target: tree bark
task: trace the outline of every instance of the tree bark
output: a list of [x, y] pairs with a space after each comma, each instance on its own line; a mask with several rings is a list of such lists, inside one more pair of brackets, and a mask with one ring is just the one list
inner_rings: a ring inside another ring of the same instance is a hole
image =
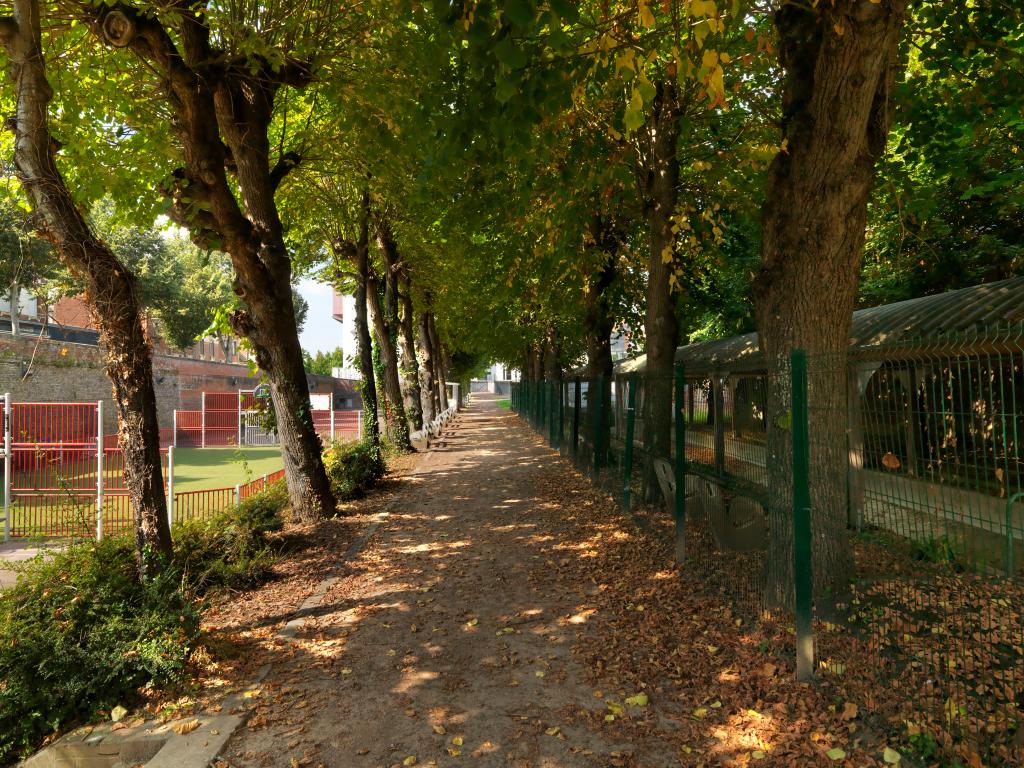
[[136, 548], [141, 576], [153, 575], [160, 568], [159, 558], [169, 559], [172, 550], [163, 481], [155, 394], [153, 385], [151, 351], [145, 337], [134, 276], [90, 228], [75, 203], [57, 167], [54, 154], [58, 146], [49, 133], [47, 115], [52, 92], [45, 73], [45, 61], [41, 46], [41, 25], [37, 0], [15, 0], [13, 17], [0, 20], [0, 37], [6, 50], [17, 94], [14, 159], [17, 173], [45, 227], [45, 234], [66, 266], [86, 284], [85, 297], [105, 348], [107, 373], [113, 384], [113, 396], [118, 409], [119, 441], [123, 457], [125, 481], [134, 512]]
[[[644, 385], [644, 435], [648, 458], [668, 458], [670, 454], [672, 430], [672, 376], [679, 333], [670, 279], [675, 248], [675, 235], [672, 228], [672, 219], [678, 202], [679, 166], [677, 155], [679, 104], [678, 90], [675, 81], [662, 81], [657, 84], [657, 91], [645, 129], [645, 211], [647, 219], [649, 243], [645, 325], [647, 361]], [[658, 486], [652, 464], [648, 462], [645, 483], [648, 500], [656, 499]]]
[[407, 451], [411, 449], [408, 425], [405, 414], [398, 367], [396, 346], [394, 342], [393, 327], [389, 327], [381, 300], [381, 287], [380, 282], [374, 271], [370, 268], [367, 283], [367, 297], [383, 369], [382, 374], [384, 421], [385, 432], [390, 443], [396, 450]]
[[446, 365], [444, 349], [439, 337], [433, 312], [430, 316], [429, 329], [435, 367], [435, 375], [440, 412], [446, 410], [449, 406], [447, 392], [447, 385], [445, 371]]
[[17, 282], [13, 282], [9, 288], [9, 303], [11, 323], [11, 332], [12, 336], [16, 337], [20, 335], [20, 286]]
[[[293, 511], [302, 519], [313, 519], [335, 510], [335, 503], [322, 461], [320, 441], [314, 429], [291, 292], [291, 265], [275, 200], [278, 184], [300, 158], [286, 152], [272, 166], [269, 136], [276, 92], [283, 86], [302, 87], [312, 78], [306, 63], [288, 59], [275, 68], [263, 57], [231, 57], [216, 47], [202, 5], [167, 17], [144, 14], [124, 4], [112, 7], [81, 2], [75, 7], [97, 36], [113, 47], [127, 48], [159, 76], [184, 161], [165, 190], [171, 200], [170, 217], [188, 229], [194, 242], [229, 253], [236, 276], [234, 289], [247, 306], [231, 315], [234, 333], [249, 339], [257, 364], [269, 380], [280, 438], [286, 479]], [[164, 23], [175, 23], [173, 36]], [[242, 200], [235, 196], [236, 184]]]
[[378, 220], [379, 242], [387, 277], [386, 286], [388, 324], [400, 342], [400, 358], [399, 375], [405, 416], [410, 430], [422, 430], [423, 418], [415, 348], [414, 318], [410, 280], [407, 267], [402, 264], [395, 239], [389, 223], [382, 215]]
[[[590, 223], [590, 248], [596, 250], [601, 256], [600, 268], [595, 275], [588, 276], [585, 287], [583, 324], [585, 333], [587, 354], [587, 378], [595, 382], [600, 376], [605, 382], [611, 382], [614, 368], [611, 350], [611, 337], [614, 327], [614, 318], [611, 313], [608, 294], [617, 274], [616, 265], [616, 244], [614, 233], [600, 215], [596, 213]], [[611, 420], [606, 417], [603, 421], [603, 433], [600, 437], [602, 446], [610, 444]], [[611, 414], [611, 386], [606, 386], [603, 390], [604, 400], [601, 411], [606, 414]], [[596, 409], [590, 409], [590, 434], [596, 434]]]
[[762, 220], [762, 266], [753, 290], [760, 344], [768, 365], [768, 454], [771, 533], [766, 596], [771, 604], [793, 605], [791, 432], [787, 420], [777, 418], [790, 410], [789, 358], [793, 349], [804, 349], [809, 356], [811, 499], [814, 584], [816, 596], [841, 594], [847, 589], [853, 563], [846, 530], [846, 355], [863, 248], [868, 199], [877, 161], [885, 147], [890, 120], [890, 88], [899, 67], [898, 46], [906, 12], [906, 0], [859, 1], [841, 0], [816, 8], [787, 5], [775, 13], [780, 62], [786, 71], [783, 96], [784, 149], [771, 162]]
[[359, 367], [361, 376], [362, 417], [364, 426], [364, 434], [375, 446], [379, 446], [380, 439], [378, 398], [374, 372], [373, 355], [368, 319], [367, 298], [369, 275], [369, 236], [370, 202], [368, 190], [364, 190], [361, 197], [359, 235], [356, 243], [355, 254], [356, 283], [355, 296], [356, 317], [355, 321], [358, 350]]
[[419, 378], [421, 399], [422, 419], [425, 424], [432, 422], [437, 415], [437, 403], [438, 399], [434, 374], [434, 364], [432, 350], [429, 338], [429, 313], [423, 312], [418, 315], [416, 342], [418, 351], [419, 369]]

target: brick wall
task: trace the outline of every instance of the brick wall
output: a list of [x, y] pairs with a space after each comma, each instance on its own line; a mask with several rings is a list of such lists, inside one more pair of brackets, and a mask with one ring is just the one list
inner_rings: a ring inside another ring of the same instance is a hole
[[[0, 334], [0, 395], [9, 391], [15, 401], [104, 401], [105, 431], [112, 433], [116, 428], [116, 411], [112, 398], [111, 384], [105, 373], [103, 352], [95, 347]], [[162, 428], [172, 428], [174, 409], [199, 409], [200, 391], [230, 391], [253, 388], [258, 382], [245, 365], [212, 362], [154, 354], [154, 383], [157, 399], [159, 423]], [[315, 375], [310, 382], [312, 392], [333, 392], [336, 406], [358, 408], [361, 402], [353, 382]], [[32, 374], [25, 378], [26, 369]]]

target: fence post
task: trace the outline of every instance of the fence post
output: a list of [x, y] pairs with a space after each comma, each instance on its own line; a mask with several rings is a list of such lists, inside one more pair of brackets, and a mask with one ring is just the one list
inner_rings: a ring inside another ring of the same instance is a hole
[[335, 413], [332, 402], [331, 406], [329, 419], [330, 431], [330, 440], [334, 442], [335, 436]]
[[361, 408], [358, 412], [357, 427], [357, 438], [361, 440], [363, 436], [363, 413]]
[[809, 478], [809, 443], [807, 358], [804, 350], [794, 350], [791, 355], [792, 462], [793, 482], [793, 527], [794, 577], [796, 625], [797, 680], [803, 681], [812, 679], [814, 659], [812, 615], [812, 553]]
[[240, 447], [243, 443], [242, 401], [242, 395], [240, 390], [238, 393], [238, 413], [237, 417], [238, 429], [238, 444]]
[[10, 393], [5, 393], [4, 398], [3, 428], [4, 456], [3, 500], [4, 536], [4, 542], [10, 540], [11, 522], [10, 518], [11, 512], [11, 498], [12, 466], [13, 462], [11, 433], [12, 425], [11, 405], [12, 406]]
[[96, 434], [97, 444], [96, 515], [96, 540], [102, 539], [103, 533], [104, 487], [104, 456], [103, 401], [99, 400], [96, 407], [97, 419], [97, 430]]
[[201, 394], [201, 447], [206, 448], [205, 416], [206, 414], [205, 401], [205, 390]]
[[175, 500], [174, 487], [174, 446], [168, 447], [167, 470], [167, 518], [169, 530], [173, 526], [174, 504]]
[[604, 415], [603, 411], [604, 379], [603, 375], [599, 375], [595, 381], [596, 387], [588, 388], [588, 406], [595, 408], [594, 425], [594, 433], [592, 437], [592, 442], [594, 454], [593, 459], [593, 472], [596, 480], [599, 476], [602, 465], [602, 438], [604, 430]]
[[582, 399], [581, 388], [581, 381], [579, 377], [574, 378], [574, 408], [572, 430], [572, 449], [574, 456], [578, 451], [579, 424]]
[[684, 402], [685, 388], [685, 375], [683, 365], [677, 364], [674, 371], [675, 381], [674, 403], [675, 441], [674, 472], [676, 490], [674, 500], [675, 554], [676, 562], [681, 564], [685, 557], [686, 490], [686, 434], [687, 409]]
[[560, 452], [561, 452], [564, 441], [564, 421], [565, 399], [565, 389], [566, 385], [564, 379], [559, 383], [558, 390], [558, 416], [557, 439], [557, 446]]
[[178, 431], [177, 422], [178, 418], [177, 417], [178, 412], [176, 408], [172, 413], [173, 418], [172, 421], [173, 432], [172, 435], [172, 446], [177, 448], [177, 437]]
[[635, 414], [637, 395], [637, 373], [632, 373], [627, 379], [628, 392], [627, 397], [625, 445], [623, 463], [623, 508], [628, 513], [631, 509], [631, 487], [633, 456], [633, 446], [635, 427]]
[[1014, 504], [1024, 501], [1024, 492], [1019, 492], [1012, 495], [1007, 501], [1005, 517], [1006, 537], [1004, 559], [1004, 567], [1007, 578], [1011, 578], [1014, 574], [1015, 569], [1014, 560], [1013, 513], [1013, 508]]
[[548, 435], [549, 447], [552, 448], [556, 447], [555, 434], [557, 399], [555, 395], [555, 389], [557, 385], [557, 381], [551, 381], [548, 385]]
[[241, 484], [236, 484], [234, 491], [235, 505], [236, 507], [240, 505], [241, 501]]

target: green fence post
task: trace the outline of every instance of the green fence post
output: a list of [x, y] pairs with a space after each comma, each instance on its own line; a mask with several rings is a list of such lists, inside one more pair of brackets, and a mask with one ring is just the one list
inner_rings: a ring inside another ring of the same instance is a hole
[[809, 443], [807, 358], [804, 350], [793, 350], [791, 357], [792, 460], [793, 484], [793, 536], [796, 628], [797, 680], [804, 681], [812, 679], [814, 670], [813, 630], [812, 621], [812, 578], [811, 502], [809, 486]]
[[595, 408], [594, 422], [594, 432], [592, 439], [594, 453], [593, 462], [593, 470], [595, 479], [599, 477], [602, 466], [602, 438], [604, 430], [603, 396], [604, 392], [604, 376], [598, 376], [595, 381], [596, 387], [591, 388], [597, 391], [588, 391], [589, 406]]
[[628, 377], [627, 384], [629, 388], [627, 399], [625, 447], [623, 461], [623, 507], [625, 511], [629, 512], [631, 508], [631, 487], [633, 456], [633, 445], [635, 426], [635, 414], [637, 395], [637, 374], [633, 373]]
[[687, 414], [684, 401], [685, 391], [685, 379], [683, 365], [676, 365], [674, 372], [675, 384], [674, 408], [675, 436], [674, 476], [675, 480], [674, 514], [675, 534], [675, 554], [676, 562], [681, 564], [685, 557], [686, 488], [686, 456], [685, 435]]
[[579, 377], [574, 378], [574, 407], [572, 429], [572, 451], [574, 455], [578, 452], [579, 424], [582, 400], [581, 389], [581, 381]]
[[558, 390], [558, 414], [557, 437], [557, 448], [561, 451], [564, 440], [564, 418], [565, 396], [565, 382], [564, 380], [559, 383]]
[[1024, 492], [1018, 492], [1011, 496], [1007, 501], [1005, 518], [1006, 532], [1006, 537], [1004, 561], [1005, 572], [1007, 578], [1011, 578], [1014, 574], [1015, 567], [1014, 560], [1013, 515], [1013, 505], [1024, 500]]
[[552, 381], [549, 385], [548, 400], [549, 398], [548, 419], [548, 439], [550, 448], [556, 447], [555, 434], [557, 401], [556, 392], [557, 381]]

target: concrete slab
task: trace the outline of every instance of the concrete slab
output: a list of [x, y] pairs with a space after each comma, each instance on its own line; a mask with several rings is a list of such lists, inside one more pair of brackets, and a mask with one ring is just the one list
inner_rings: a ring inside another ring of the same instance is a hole
[[146, 768], [206, 768], [218, 755], [234, 731], [244, 721], [241, 715], [219, 715], [202, 721], [200, 727], [190, 733], [180, 736], [175, 734], [160, 750], [153, 759], [146, 763]]

